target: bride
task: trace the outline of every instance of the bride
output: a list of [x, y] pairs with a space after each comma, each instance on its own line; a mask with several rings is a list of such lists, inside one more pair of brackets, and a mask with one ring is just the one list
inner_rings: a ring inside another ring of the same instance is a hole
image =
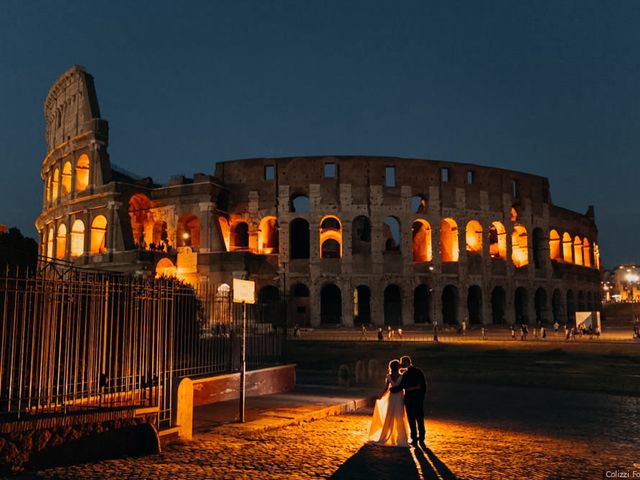
[[399, 385], [402, 378], [400, 371], [400, 362], [397, 360], [392, 360], [389, 364], [389, 372], [386, 378], [386, 383], [385, 388], [381, 395], [375, 404], [372, 421], [369, 433], [369, 441], [379, 445], [389, 446], [408, 447], [408, 422], [404, 404], [404, 394], [402, 391], [395, 393], [391, 393], [388, 389]]

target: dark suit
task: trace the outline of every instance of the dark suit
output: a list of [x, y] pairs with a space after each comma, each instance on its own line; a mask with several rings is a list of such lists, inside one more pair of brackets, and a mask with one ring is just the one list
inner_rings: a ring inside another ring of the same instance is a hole
[[405, 395], [404, 400], [411, 433], [412, 441], [424, 440], [425, 436], [424, 415], [424, 400], [426, 392], [426, 382], [423, 372], [418, 368], [411, 365], [404, 373], [400, 385], [391, 389], [392, 392], [417, 386], [419, 389], [405, 391]]

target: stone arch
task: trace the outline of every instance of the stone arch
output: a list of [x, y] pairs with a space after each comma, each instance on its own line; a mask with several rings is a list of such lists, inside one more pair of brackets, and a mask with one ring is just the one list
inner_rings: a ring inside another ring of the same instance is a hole
[[71, 194], [72, 190], [72, 165], [70, 161], [66, 161], [63, 166], [62, 172], [61, 183], [61, 196], [65, 197]]
[[354, 324], [367, 324], [371, 323], [371, 312], [370, 307], [371, 293], [369, 287], [365, 285], [359, 285], [354, 290]]
[[49, 226], [47, 230], [47, 239], [46, 256], [48, 260], [53, 259], [55, 235], [54, 230], [52, 226]]
[[466, 250], [468, 255], [482, 255], [482, 251], [483, 229], [481, 224], [476, 220], [470, 220], [466, 226]]
[[535, 268], [539, 269], [544, 267], [546, 257], [545, 253], [546, 247], [545, 243], [546, 243], [542, 229], [538, 228], [535, 228], [532, 233], [533, 251], [533, 262]]
[[512, 261], [515, 267], [518, 268], [528, 265], [528, 236], [526, 228], [520, 224], [516, 224], [513, 229], [512, 236]]
[[451, 262], [458, 262], [459, 258], [458, 228], [456, 222], [451, 218], [445, 218], [441, 220], [440, 231], [440, 254], [442, 263]]
[[590, 243], [587, 237], [584, 237], [583, 242], [582, 240], [583, 250], [583, 263], [585, 267], [590, 267], [592, 266], [591, 255], [591, 248]]
[[247, 221], [239, 221], [234, 223], [231, 227], [230, 234], [230, 241], [232, 250], [249, 250], [249, 227]]
[[320, 258], [341, 258], [342, 254], [342, 225], [338, 217], [331, 215], [327, 215], [320, 221]]
[[67, 229], [65, 224], [61, 223], [57, 229], [56, 238], [55, 259], [61, 259], [65, 258], [66, 254], [67, 234]]
[[432, 323], [431, 315], [432, 301], [431, 291], [427, 285], [421, 284], [414, 289], [414, 323], [418, 324], [425, 323]]
[[310, 235], [309, 224], [307, 220], [300, 218], [296, 218], [290, 222], [289, 228], [290, 250], [290, 259], [308, 259], [310, 255]]
[[291, 301], [290, 312], [290, 317], [294, 323], [303, 326], [310, 326], [310, 293], [308, 287], [302, 283], [296, 283], [291, 287], [290, 294]]
[[133, 240], [134, 245], [141, 247], [145, 245], [148, 246], [153, 242], [152, 235], [154, 221], [154, 217], [152, 210], [156, 205], [152, 202], [146, 194], [138, 193], [131, 196], [129, 200], [129, 211], [128, 209]]
[[371, 225], [368, 217], [361, 215], [355, 218], [352, 223], [352, 254], [371, 254]]
[[489, 229], [489, 254], [492, 259], [506, 260], [507, 256], [507, 239], [506, 230], [503, 224], [498, 221], [493, 221]]
[[559, 324], [564, 320], [563, 302], [562, 295], [560, 289], [554, 289], [552, 296], [552, 307], [553, 321]]
[[415, 195], [411, 197], [410, 204], [410, 209], [412, 213], [427, 214], [427, 198], [423, 195]]
[[90, 243], [90, 254], [101, 254], [106, 253], [106, 236], [108, 223], [106, 217], [102, 215], [98, 215], [93, 220], [91, 224]]
[[467, 312], [468, 320], [469, 324], [482, 324], [482, 291], [481, 287], [477, 285], [472, 285], [474, 286], [469, 287], [467, 295]]
[[502, 325], [506, 323], [506, 317], [505, 319], [506, 309], [506, 293], [504, 288], [500, 286], [496, 286], [492, 291], [491, 297], [492, 319], [493, 324], [498, 325]]
[[423, 219], [418, 219], [414, 221], [412, 228], [412, 241], [413, 261], [417, 263], [432, 262], [432, 231], [429, 223]]
[[84, 254], [85, 234], [85, 226], [83, 221], [77, 218], [72, 225], [70, 236], [70, 257], [78, 257]]
[[567, 323], [570, 324], [575, 325], [575, 318], [576, 306], [575, 301], [574, 294], [572, 290], [567, 290], [566, 295], [566, 301]]
[[259, 290], [258, 297], [258, 302], [263, 305], [276, 303], [280, 301], [280, 291], [276, 286], [272, 285], [265, 285]]
[[308, 213], [310, 210], [310, 202], [309, 197], [303, 194], [295, 194], [291, 196], [290, 205], [290, 211], [298, 213]]
[[514, 298], [515, 323], [520, 324], [527, 324], [529, 319], [528, 318], [528, 297], [526, 289], [523, 287], [519, 287], [515, 289]]
[[157, 263], [155, 269], [156, 278], [163, 277], [175, 277], [177, 273], [176, 267], [172, 261], [168, 258], [161, 258]]
[[545, 289], [540, 286], [536, 291], [534, 297], [534, 304], [535, 308], [536, 322], [545, 323], [548, 321], [547, 314], [547, 293]]
[[395, 284], [388, 284], [384, 291], [384, 321], [385, 325], [397, 326], [402, 325], [402, 294], [399, 286]]
[[552, 261], [558, 262], [563, 261], [562, 255], [561, 242], [560, 237], [556, 229], [552, 229], [549, 233], [549, 256]]
[[181, 216], [178, 220], [177, 229], [177, 246], [200, 247], [200, 223], [199, 219], [195, 214], [187, 213]]
[[587, 309], [585, 301], [585, 292], [581, 290], [579, 292], [578, 290], [577, 301], [577, 305], [578, 311], [584, 311]]
[[573, 263], [573, 245], [571, 237], [568, 232], [564, 232], [562, 239], [563, 259], [565, 263]]
[[53, 202], [57, 201], [59, 192], [60, 180], [60, 172], [59, 168], [56, 167], [53, 173], [52, 180], [51, 201]]
[[271, 254], [278, 253], [279, 248], [278, 225], [277, 220], [275, 216], [265, 216], [260, 222], [259, 226], [258, 249], [260, 254]]
[[573, 243], [574, 247], [574, 263], [577, 265], [583, 265], [582, 252], [582, 242], [579, 236], [576, 236]]
[[384, 251], [391, 252], [400, 251], [400, 238], [401, 226], [399, 220], [395, 217], [389, 216], [384, 219], [383, 224]]
[[327, 283], [321, 289], [321, 324], [340, 324], [342, 319], [342, 298], [340, 288], [332, 283]]
[[76, 163], [75, 174], [75, 190], [77, 194], [87, 189], [89, 184], [90, 178], [90, 162], [89, 158], [87, 154], [81, 154]]
[[448, 285], [443, 288], [442, 295], [442, 315], [444, 324], [458, 324], [458, 288], [453, 285]]

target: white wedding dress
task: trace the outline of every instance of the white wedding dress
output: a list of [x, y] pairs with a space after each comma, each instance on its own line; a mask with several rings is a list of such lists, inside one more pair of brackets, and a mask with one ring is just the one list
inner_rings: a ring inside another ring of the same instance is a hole
[[[409, 447], [408, 435], [409, 427], [404, 404], [404, 393], [401, 391], [396, 393], [392, 393], [387, 389], [382, 398], [376, 401], [369, 433], [369, 441], [378, 445], [404, 447]], [[399, 385], [402, 378], [400, 375], [394, 383], [391, 375], [387, 375], [386, 380], [392, 388]]]

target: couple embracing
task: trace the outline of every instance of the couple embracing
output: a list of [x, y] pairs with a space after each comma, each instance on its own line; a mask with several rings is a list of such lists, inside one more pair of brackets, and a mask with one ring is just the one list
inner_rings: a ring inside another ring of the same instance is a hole
[[411, 445], [415, 447], [419, 443], [423, 446], [425, 436], [424, 417], [424, 401], [426, 390], [426, 382], [423, 372], [413, 365], [410, 356], [404, 356], [399, 360], [392, 360], [389, 364], [389, 370], [384, 391], [376, 402], [369, 434], [369, 440], [375, 444], [390, 446], [409, 447], [409, 430], [411, 435]]

